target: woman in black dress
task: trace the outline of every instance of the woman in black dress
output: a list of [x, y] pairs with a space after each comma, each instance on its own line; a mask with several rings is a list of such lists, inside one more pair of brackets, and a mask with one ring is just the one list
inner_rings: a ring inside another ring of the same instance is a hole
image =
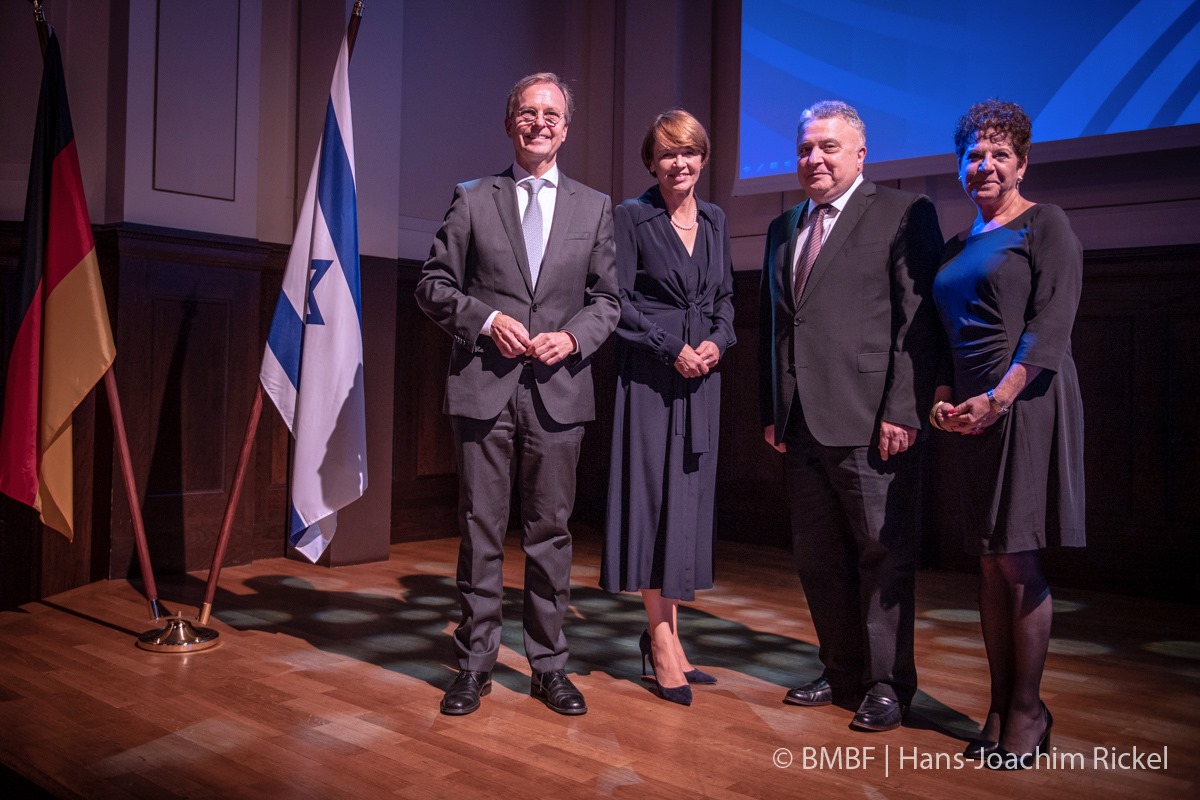
[[734, 343], [730, 243], [726, 217], [719, 208], [696, 197], [694, 188], [709, 155], [709, 139], [702, 125], [688, 112], [677, 109], [660, 114], [644, 137], [641, 158], [658, 185], [613, 209], [622, 313], [617, 331], [622, 344], [616, 393], [605, 546], [600, 585], [609, 592], [641, 591], [649, 624], [642, 637], [643, 671], [651, 658], [657, 694], [676, 703], [691, 704], [691, 683], [713, 683], [716, 679], [692, 667], [681, 645], [677, 627], [677, 603], [693, 599], [696, 589], [712, 588], [713, 511], [719, 422], [720, 376], [716, 368], [726, 348]]
[[968, 550], [980, 556], [980, 614], [991, 679], [991, 701], [980, 738], [970, 741], [963, 755], [999, 768], [1029, 767], [1037, 753], [1048, 749], [1052, 718], [1039, 696], [1053, 615], [1051, 594], [1040, 565], [1042, 547], [1085, 545], [1082, 404], [1070, 343], [1082, 282], [1082, 249], [1060, 207], [1027, 201], [1020, 192], [1031, 142], [1031, 122], [1018, 104], [990, 100], [973, 105], [954, 131], [960, 181], [979, 211], [973, 226], [948, 241], [934, 285], [934, 298], [949, 344], [945, 378], [936, 392], [930, 423], [952, 434], [948, 463], [938, 470], [951, 483], [944, 495], [958, 497], [952, 514], [963, 534]]

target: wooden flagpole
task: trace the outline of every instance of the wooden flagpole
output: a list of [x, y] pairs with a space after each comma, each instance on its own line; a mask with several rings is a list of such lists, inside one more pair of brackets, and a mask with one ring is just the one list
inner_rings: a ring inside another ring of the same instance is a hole
[[[263, 404], [263, 388], [260, 380], [256, 385], [251, 409], [233, 481], [223, 518], [197, 623], [202, 626], [208, 624], [222, 567], [254, 442]], [[348, 51], [348, 57], [352, 56], [363, 9], [363, 0], [357, 0], [353, 7], [346, 34]]]
[[103, 378], [110, 409], [119, 462], [130, 510], [139, 563], [152, 620], [156, 621], [170, 613], [160, 605], [139, 500], [137, 493], [128, 440], [116, 382], [114, 368], [110, 365]]
[[[139, 500], [137, 494], [128, 441], [113, 368], [111, 366], [103, 375], [118, 452], [118, 459], [127, 493], [139, 562], [151, 619], [155, 621], [168, 614], [160, 604], [149, 553]], [[30, 0], [33, 8], [35, 22], [43, 55], [49, 43], [50, 32], [40, 0]]]

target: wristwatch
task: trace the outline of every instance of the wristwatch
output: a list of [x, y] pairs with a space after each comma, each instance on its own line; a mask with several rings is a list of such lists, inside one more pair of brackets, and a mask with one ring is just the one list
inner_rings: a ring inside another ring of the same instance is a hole
[[1003, 416], [1009, 412], [1011, 406], [1003, 406], [995, 396], [993, 390], [988, 390], [986, 394], [989, 405], [992, 411], [999, 416]]

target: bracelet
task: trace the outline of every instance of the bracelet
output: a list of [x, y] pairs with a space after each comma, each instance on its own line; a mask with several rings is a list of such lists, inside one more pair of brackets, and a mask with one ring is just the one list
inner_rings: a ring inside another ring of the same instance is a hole
[[998, 399], [995, 398], [993, 390], [988, 390], [986, 394], [989, 405], [992, 411], [999, 416], [1006, 415], [1012, 406], [1003, 406]]
[[929, 415], [930, 424], [936, 429], [945, 431], [946, 429], [939, 423], [936, 412], [938, 407], [943, 401], [937, 401], [931, 408]]

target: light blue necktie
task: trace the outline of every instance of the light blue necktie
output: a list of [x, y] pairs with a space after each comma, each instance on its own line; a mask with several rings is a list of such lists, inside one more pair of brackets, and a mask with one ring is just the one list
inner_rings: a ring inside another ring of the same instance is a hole
[[532, 179], [522, 183], [530, 193], [529, 201], [522, 220], [522, 225], [532, 282], [536, 286], [543, 254], [543, 222], [542, 213], [538, 199], [538, 192], [549, 182], [544, 179]]

